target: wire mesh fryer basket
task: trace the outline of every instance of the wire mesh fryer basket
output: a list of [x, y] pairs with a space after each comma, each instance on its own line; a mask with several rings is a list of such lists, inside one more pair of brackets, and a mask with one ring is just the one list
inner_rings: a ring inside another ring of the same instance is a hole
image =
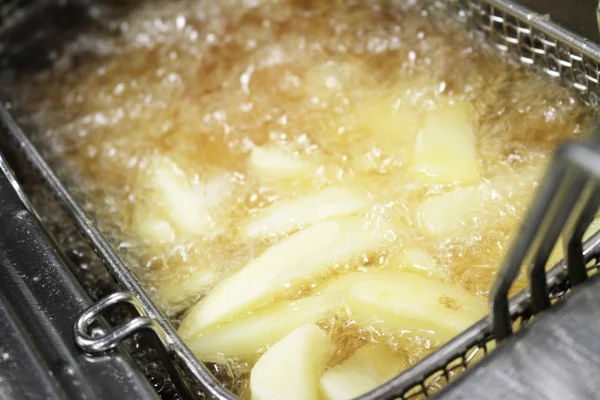
[[429, 12], [437, 14], [441, 13], [464, 23], [469, 30], [480, 33], [500, 51], [507, 54], [526, 66], [531, 66], [552, 78], [556, 78], [579, 92], [583, 101], [594, 105], [598, 104], [600, 92], [599, 80], [600, 76], [600, 46], [558, 26], [550, 21], [548, 17], [534, 13], [512, 1], [502, 0], [429, 0], [427, 8]]
[[[535, 315], [560, 300], [573, 288], [584, 281], [600, 268], [600, 232], [582, 244], [582, 236], [600, 207], [600, 192], [597, 184], [600, 179], [600, 147], [593, 141], [589, 143], [567, 142], [556, 151], [553, 162], [521, 231], [507, 256], [490, 296], [492, 307], [491, 313], [454, 339], [402, 374], [366, 395], [362, 399], [414, 399], [430, 396], [486, 355], [492, 349], [513, 333], [514, 328], [523, 329]], [[549, 255], [562, 232], [566, 247], [566, 258], [546, 273], [545, 268]], [[508, 301], [508, 289], [517, 277], [522, 266], [527, 267], [529, 278], [529, 287]], [[597, 125], [594, 137], [600, 137], [600, 125]]]
[[[553, 77], [558, 78], [579, 91], [585, 102], [598, 104], [598, 66], [600, 51], [598, 47], [559, 28], [543, 18], [505, 0], [459, 0], [439, 1], [429, 2], [427, 12], [441, 13], [464, 22], [469, 28], [486, 36], [500, 50], [508, 53], [526, 65], [530, 65]], [[414, 398], [428, 395], [472, 365], [490, 350], [494, 340], [509, 335], [511, 324], [516, 320], [525, 325], [534, 313], [549, 305], [547, 299], [559, 299], [569, 290], [572, 274], [564, 261], [546, 275], [538, 269], [534, 269], [538, 278], [530, 290], [518, 295], [509, 303], [503, 290], [498, 291], [494, 303], [502, 316], [481, 321], [424, 360], [385, 385], [366, 395], [363, 399]], [[20, 144], [27, 157], [65, 207], [67, 211], [123, 288], [133, 293], [138, 299], [144, 312], [156, 321], [164, 331], [169, 351], [189, 377], [201, 383], [207, 396], [220, 399], [232, 398], [193, 356], [120, 259], [114, 250], [71, 196], [63, 184], [5, 110], [1, 108], [0, 115], [7, 130]], [[595, 236], [581, 249], [574, 245], [583, 256], [584, 264], [597, 257], [600, 250], [600, 236]], [[568, 171], [565, 165], [577, 164], [580, 152], [570, 150], [567, 157], [559, 156], [556, 162]], [[522, 260], [511, 260], [508, 270], [513, 271], [521, 266]], [[512, 274], [504, 275], [504, 282], [511, 283]], [[557, 175], [548, 182], [562, 182], [561, 177]], [[580, 175], [580, 184], [584, 187], [587, 181]], [[535, 306], [530, 300], [530, 295], [538, 299]], [[571, 229], [575, 233], [579, 232], [576, 223]], [[524, 244], [521, 253], [530, 248]], [[554, 227], [553, 236], [559, 235], [555, 231], [560, 228]], [[577, 257], [569, 257], [570, 262]], [[591, 199], [594, 191], [590, 189]]]
[[[600, 165], [600, 154], [593, 144], [568, 143], [558, 150], [545, 182], [512, 250], [506, 259], [501, 273], [491, 294], [492, 313], [485, 318], [396, 378], [363, 397], [367, 399], [418, 398], [427, 397], [486, 355], [499, 342], [511, 334], [513, 326], [524, 327], [536, 313], [542, 311], [561, 299], [574, 286], [587, 278], [588, 272], [597, 270], [597, 264], [585, 267], [600, 254], [600, 234], [595, 235], [582, 246], [582, 235], [598, 208], [598, 202], [595, 184], [588, 182], [596, 165]], [[511, 2], [500, 0], [455, 0], [451, 1], [431, 1], [427, 8], [430, 13], [443, 13], [453, 16], [464, 23], [471, 29], [484, 35], [498, 49], [522, 63], [561, 81], [577, 90], [585, 103], [597, 105], [600, 88], [598, 84], [600, 53], [598, 46], [553, 24], [547, 19]], [[544, 266], [564, 226], [567, 245], [567, 258], [546, 273]], [[530, 287], [508, 301], [508, 290], [524, 264], [528, 266]], [[584, 200], [575, 195], [584, 192]], [[571, 215], [574, 210], [579, 214]]]

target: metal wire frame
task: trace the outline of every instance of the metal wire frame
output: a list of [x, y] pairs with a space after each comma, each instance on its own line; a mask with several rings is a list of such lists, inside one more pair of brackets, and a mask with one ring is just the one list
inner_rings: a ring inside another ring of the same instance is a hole
[[45, 183], [51, 190], [88, 243], [101, 260], [121, 288], [132, 293], [138, 301], [140, 309], [150, 318], [156, 321], [156, 329], [162, 331], [164, 339], [164, 344], [168, 352], [187, 378], [195, 379], [202, 386], [203, 392], [197, 395], [208, 398], [222, 400], [233, 400], [237, 398], [223, 388], [204, 365], [199, 362], [179, 337], [173, 327], [152, 301], [140, 283], [130, 271], [106, 238], [101, 234], [93, 220], [87, 216], [85, 212], [43, 157], [36, 147], [18, 125], [10, 114], [4, 107], [0, 106], [0, 125], [13, 140], [17, 143], [27, 159]]
[[[545, 264], [562, 231], [564, 239], [566, 257], [565, 261], [570, 287], [575, 287], [588, 278], [586, 266], [587, 261], [581, 252], [583, 233], [592, 220], [600, 205], [600, 191], [597, 183], [600, 178], [600, 147], [594, 142], [588, 144], [569, 142], [559, 148], [535, 202], [517, 240], [506, 258], [501, 272], [491, 292], [491, 323], [496, 340], [500, 341], [512, 334], [511, 318], [508, 308], [508, 290], [516, 278], [522, 266], [526, 266], [530, 278], [529, 289], [532, 300], [532, 308], [536, 313], [550, 307], [548, 286], [546, 281]], [[600, 135], [600, 125], [596, 130], [596, 135]]]
[[504, 0], [429, 0], [428, 10], [434, 13], [443, 13], [463, 22], [472, 30], [482, 32], [491, 43], [499, 50], [510, 55], [526, 66], [534, 66], [548, 75], [576, 89], [581, 95], [582, 99], [591, 104], [597, 104], [600, 99], [600, 46], [582, 37], [576, 35], [554, 24], [545, 16], [534, 13], [512, 1]]
[[[579, 218], [569, 219], [569, 206], [578, 203], [568, 196], [568, 189], [560, 189], [561, 201], [550, 202], [549, 197], [541, 197], [545, 212], [534, 212], [529, 222], [539, 222], [549, 209], [560, 209], [562, 217], [544, 227], [548, 240], [536, 242], [533, 267], [529, 269], [530, 276], [536, 278], [536, 283], [509, 301], [504, 288], [512, 282], [522, 264], [530, 246], [535, 240], [530, 237], [534, 229], [524, 228], [522, 239], [507, 259], [502, 277], [493, 292], [492, 308], [497, 312], [483, 319], [425, 359], [389, 382], [362, 397], [366, 400], [403, 398], [408, 399], [425, 397], [482, 357], [495, 345], [495, 338], [502, 339], [512, 332], [511, 324], [517, 320], [524, 326], [533, 314], [549, 306], [549, 299], [558, 299], [568, 291], [570, 276], [577, 277], [574, 281], [585, 279], [580, 267], [600, 256], [600, 235], [596, 235], [582, 246], [579, 237], [596, 197], [596, 190], [582, 172], [577, 157], [588, 157], [587, 172], [594, 171], [594, 160], [589, 148], [572, 145], [557, 157], [561, 167], [556, 167], [547, 183], [546, 195], [553, 198], [556, 179], [575, 176], [578, 186], [587, 188], [583, 197], [591, 202], [578, 208]], [[460, 19], [470, 28], [484, 33], [499, 50], [510, 54], [526, 65], [534, 66], [550, 76], [561, 80], [579, 91], [583, 100], [597, 105], [600, 93], [598, 67], [600, 60], [600, 50], [597, 46], [558, 27], [544, 18], [505, 0], [432, 0], [428, 6], [431, 13], [445, 13], [447, 17]], [[50, 188], [89, 243], [122, 288], [132, 293], [138, 300], [141, 311], [156, 322], [157, 327], [163, 332], [167, 349], [184, 374], [200, 383], [203, 397], [222, 400], [236, 398], [226, 391], [188, 349], [108, 242], [100, 233], [92, 220], [88, 217], [38, 151], [4, 108], [0, 107], [0, 119], [9, 135], [15, 139], [34, 168]], [[567, 225], [572, 238], [568, 242], [567, 259], [570, 263], [561, 262], [546, 275], [540, 268], [550, 242], [555, 242], [563, 225]], [[532, 304], [530, 297], [536, 299]]]
[[[501, 272], [491, 293], [491, 313], [431, 355], [397, 377], [366, 395], [361, 399], [409, 399], [427, 397], [456, 376], [455, 372], [462, 371], [487, 354], [489, 350], [512, 333], [514, 323], [524, 327], [533, 315], [549, 307], [552, 301], [561, 299], [572, 287], [587, 279], [586, 264], [600, 256], [600, 234], [595, 234], [584, 246], [581, 241], [583, 233], [600, 205], [600, 195], [595, 181], [588, 176], [600, 163], [600, 155], [593, 145], [568, 143], [559, 150], [526, 222], [517, 236], [518, 240], [505, 259]], [[523, 64], [535, 68], [577, 90], [585, 103], [597, 105], [600, 93], [599, 78], [600, 47], [553, 24], [547, 19], [511, 2], [503, 0], [451, 0], [447, 1], [431, 1], [428, 7], [430, 12], [451, 15], [465, 23], [470, 28], [483, 33], [500, 51], [505, 52]], [[549, 255], [562, 231], [565, 237], [567, 258], [546, 274], [545, 268]], [[523, 265], [527, 266], [530, 287], [509, 301], [508, 292]]]
[[[515, 323], [521, 328], [527, 325], [532, 316], [550, 306], [551, 302], [559, 300], [574, 287], [587, 279], [589, 270], [597, 270], [600, 266], [600, 233], [596, 234], [583, 245], [582, 240], [583, 233], [600, 206], [600, 147], [596, 140], [589, 143], [567, 142], [557, 150], [551, 168], [548, 172], [530, 212], [505, 260], [491, 293], [491, 313], [454, 339], [402, 374], [366, 395], [361, 399], [409, 399], [427, 397], [484, 356], [492, 349], [513, 333]], [[567, 257], [546, 274], [546, 262], [562, 231]], [[529, 288], [509, 300], [507, 292], [517, 277], [522, 266], [526, 266], [530, 277]], [[536, 302], [536, 298], [545, 300], [546, 308], [540, 308]], [[596, 129], [595, 137], [600, 137], [600, 123]], [[592, 267], [586, 267], [592, 261], [596, 261]]]

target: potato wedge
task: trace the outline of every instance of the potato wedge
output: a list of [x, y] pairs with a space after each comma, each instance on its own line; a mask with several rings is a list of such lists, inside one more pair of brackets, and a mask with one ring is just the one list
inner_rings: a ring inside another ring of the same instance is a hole
[[301, 326], [275, 344], [260, 358], [251, 371], [250, 381], [251, 399], [256, 400], [319, 400], [319, 378], [333, 352], [333, 343], [326, 333], [314, 324], [307, 324]]
[[479, 185], [457, 188], [446, 193], [429, 197], [423, 200], [416, 209], [416, 217], [421, 229], [426, 233], [435, 237], [450, 238], [467, 231], [472, 234], [474, 230], [481, 230], [485, 227], [487, 222], [486, 218], [497, 217], [498, 211], [507, 207], [507, 201], [516, 194], [519, 194], [525, 202], [534, 191], [537, 181], [543, 173], [544, 164], [539, 164], [518, 171], [508, 170]]
[[149, 211], [146, 207], [136, 208], [134, 219], [134, 227], [139, 236], [153, 244], [161, 244], [173, 241], [178, 234], [198, 236], [206, 236], [218, 234], [223, 227], [217, 225], [214, 216], [219, 217], [220, 208], [225, 200], [231, 195], [233, 188], [228, 176], [222, 175], [203, 183], [193, 182], [179, 166], [167, 157], [163, 157], [152, 164], [146, 172], [145, 180], [141, 186], [148, 190], [148, 200], [152, 207]]
[[475, 146], [474, 123], [474, 111], [469, 104], [462, 102], [443, 104], [428, 112], [425, 117], [423, 127], [417, 135], [411, 165], [412, 170], [418, 172], [420, 177], [427, 182], [438, 184], [450, 184], [454, 183], [471, 184], [479, 180], [479, 173], [478, 158]]
[[[386, 268], [338, 275], [319, 288], [317, 294], [294, 301], [279, 301], [220, 326], [206, 328], [201, 333], [182, 334], [190, 349], [199, 357], [212, 359], [219, 355], [250, 360], [263, 348], [276, 342], [297, 327], [308, 322], [318, 322], [334, 311], [343, 309], [350, 310], [352, 319], [367, 329], [375, 320], [386, 329], [393, 332], [412, 330], [435, 330], [434, 336], [442, 341], [459, 332], [462, 327], [467, 327], [488, 311], [485, 302], [452, 284], [446, 284], [435, 279], [411, 272], [407, 269]], [[395, 296], [382, 299], [380, 305], [372, 305], [379, 295], [385, 297], [390, 288], [396, 292]]]
[[174, 279], [167, 283], [161, 284], [158, 290], [158, 295], [161, 300], [167, 303], [171, 312], [177, 312], [183, 310], [195, 298], [200, 294], [204, 292], [215, 284], [217, 277], [216, 271], [208, 266], [197, 266], [190, 276], [188, 276], [184, 279]]
[[417, 282], [419, 279], [407, 279], [404, 286], [397, 282], [383, 281], [372, 281], [359, 284], [352, 287], [350, 293], [353, 297], [350, 307], [352, 311], [352, 318], [364, 326], [368, 326], [377, 321], [381, 321], [382, 326], [393, 332], [410, 331], [414, 333], [425, 332], [431, 332], [438, 341], [443, 344], [467, 328], [485, 315], [487, 310], [485, 303], [481, 302], [455, 287], [443, 284], [436, 285], [429, 282]]
[[318, 167], [310, 162], [299, 158], [285, 152], [273, 146], [258, 146], [253, 148], [250, 156], [248, 160], [248, 167], [261, 181], [268, 184], [280, 181], [298, 180], [302, 181], [311, 178], [316, 174]]
[[186, 343], [194, 354], [204, 360], [216, 359], [220, 354], [226, 357], [237, 357], [243, 360], [254, 360], [261, 349], [272, 345], [301, 325], [322, 320], [330, 312], [341, 306], [341, 299], [333, 296], [316, 295], [297, 300], [278, 302], [214, 328], [210, 328], [197, 336], [185, 337]]
[[322, 397], [327, 400], [348, 400], [356, 398], [372, 390], [391, 379], [408, 366], [407, 359], [395, 353], [383, 344], [367, 344], [360, 348], [351, 356], [340, 364], [326, 371], [320, 379]]
[[440, 267], [435, 259], [423, 250], [416, 247], [406, 247], [399, 255], [388, 263], [392, 266], [400, 266], [410, 268], [415, 272], [423, 273], [430, 276], [440, 274]]
[[358, 214], [369, 206], [368, 199], [354, 190], [342, 187], [328, 187], [317, 193], [302, 196], [284, 203], [277, 204], [265, 210], [246, 224], [242, 229], [243, 235], [249, 237], [258, 237], [268, 235], [278, 235], [299, 227], [306, 227], [322, 221], [334, 218]]
[[416, 215], [420, 228], [428, 234], [437, 237], [452, 237], [468, 228], [472, 228], [477, 222], [476, 218], [483, 213], [482, 208], [486, 203], [492, 199], [493, 189], [489, 183], [486, 182], [480, 185], [463, 188], [459, 188], [443, 194], [430, 197], [421, 202], [416, 209]]
[[416, 333], [431, 333], [439, 342], [445, 342], [467, 328], [488, 312], [486, 303], [455, 284], [443, 282], [437, 279], [399, 269], [388, 269], [345, 274], [323, 288], [323, 293], [342, 293], [351, 312], [351, 318], [361, 326], [368, 327], [375, 324], [393, 333], [409, 331]]
[[335, 262], [348, 260], [355, 256], [381, 248], [386, 242], [382, 232], [363, 228], [364, 219], [360, 217], [346, 217], [317, 224], [286, 238], [267, 250], [236, 273], [222, 281], [204, 298], [193, 307], [184, 319], [180, 328], [180, 335], [188, 337], [210, 326], [226, 322], [265, 305], [271, 302], [281, 294], [311, 279], [328, 273], [331, 267]]
[[201, 235], [207, 232], [214, 224], [208, 210], [189, 183], [185, 174], [176, 164], [165, 158], [155, 165], [155, 167], [151, 174], [150, 181], [159, 197], [159, 202], [161, 209], [166, 215], [171, 223], [180, 231], [184, 233]]
[[416, 135], [422, 124], [422, 113], [419, 108], [411, 104], [404, 102], [396, 96], [388, 96], [375, 99], [371, 99], [358, 105], [355, 111], [355, 115], [358, 129], [370, 135], [373, 139], [376, 145], [381, 148], [392, 152], [400, 146], [413, 145], [415, 140]]
[[147, 217], [147, 215], [136, 215], [136, 219], [138, 219], [136, 226], [137, 235], [154, 245], [160, 245], [168, 243], [172, 243], [175, 239], [175, 232], [170, 223], [163, 219], [152, 219]]

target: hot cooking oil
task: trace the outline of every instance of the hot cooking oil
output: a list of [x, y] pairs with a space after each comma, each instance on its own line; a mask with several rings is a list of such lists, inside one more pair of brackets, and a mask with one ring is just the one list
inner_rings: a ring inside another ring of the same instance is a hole
[[[436, 19], [411, 2], [258, 0], [144, 2], [121, 16], [105, 4], [92, 7], [100, 27], [76, 37], [50, 69], [17, 82], [19, 101], [30, 109], [49, 158], [83, 188], [88, 203], [100, 225], [166, 313], [183, 321], [180, 332], [201, 360], [229, 366], [238, 395], [249, 396], [250, 369], [262, 354], [302, 323], [315, 323], [332, 340], [332, 351], [324, 365], [322, 385], [330, 390], [348, 368], [357, 373], [389, 378], [415, 362], [486, 313], [486, 298], [501, 260], [556, 145], [565, 138], [583, 136], [589, 125], [591, 110], [558, 83], [524, 70], [455, 23]], [[361, 358], [384, 357], [392, 370], [363, 371]], [[252, 331], [273, 324], [268, 336]]]

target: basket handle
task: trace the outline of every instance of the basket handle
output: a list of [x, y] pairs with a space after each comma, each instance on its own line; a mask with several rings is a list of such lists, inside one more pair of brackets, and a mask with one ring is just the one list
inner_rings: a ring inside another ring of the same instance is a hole
[[553, 160], [529, 213], [504, 261], [490, 294], [491, 323], [496, 339], [500, 342], [512, 334], [512, 322], [508, 296], [510, 288], [518, 276], [523, 265], [528, 265], [529, 285], [533, 308], [532, 312], [539, 312], [549, 307], [550, 303], [545, 268], [548, 258], [560, 235], [563, 231], [566, 247], [566, 265], [571, 285], [576, 285], [588, 278], [583, 255], [582, 237], [587, 227], [593, 218], [600, 204], [600, 191], [597, 184], [600, 179], [600, 147], [597, 142], [600, 137], [600, 124], [597, 124], [592, 141], [587, 143], [567, 142], [560, 146], [555, 153]]
[[[156, 321], [146, 315], [136, 297], [130, 292], [121, 291], [110, 294], [97, 302], [84, 311], [77, 320], [74, 326], [75, 342], [80, 349], [91, 355], [99, 355], [116, 347], [125, 339], [139, 332], [149, 332], [152, 340], [152, 345], [158, 352], [162, 362], [180, 394], [186, 398], [192, 398], [196, 397], [169, 355], [169, 345], [164, 332]], [[109, 309], [118, 305], [126, 305], [133, 309], [138, 315], [122, 325], [111, 330], [97, 334], [93, 334], [90, 329], [93, 323], [99, 319]]]

